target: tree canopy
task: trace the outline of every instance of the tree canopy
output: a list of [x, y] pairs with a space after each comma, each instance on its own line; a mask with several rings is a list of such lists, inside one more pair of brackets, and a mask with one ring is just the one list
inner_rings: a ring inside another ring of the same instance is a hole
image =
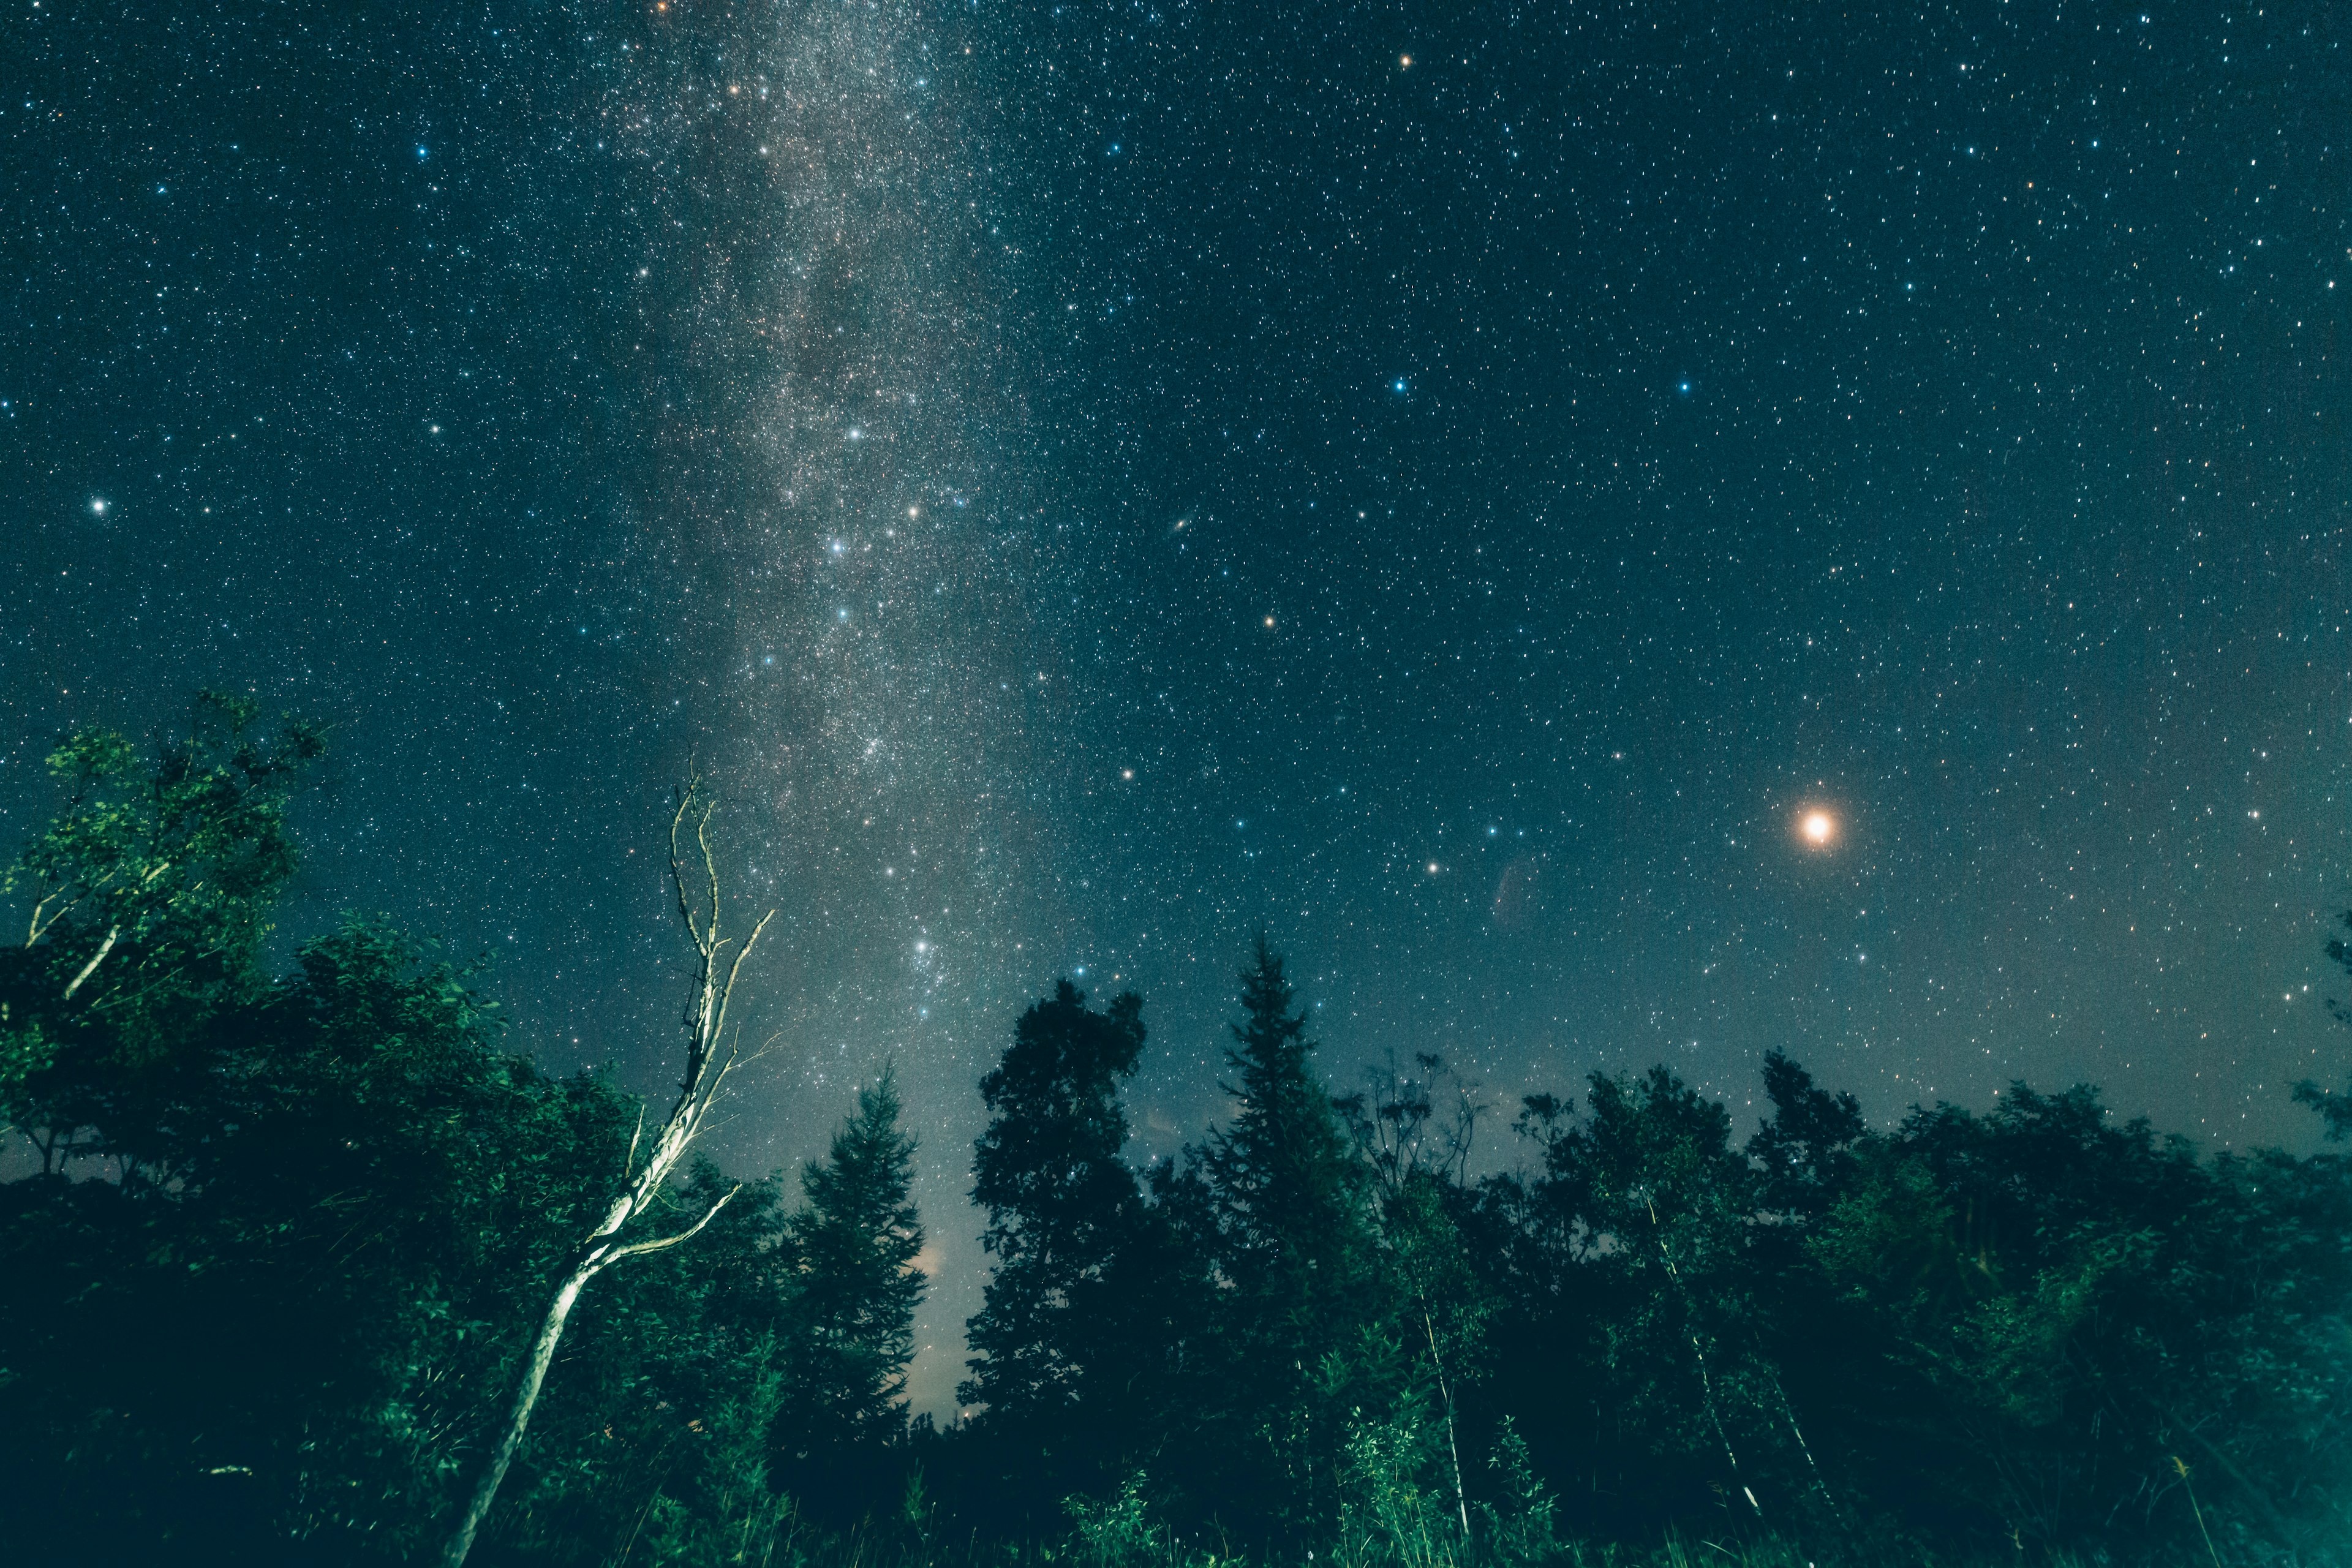
[[[2011, 1086], [1990, 1107], [1918, 1106], [1882, 1121], [1778, 1052], [1758, 1064], [1771, 1113], [1751, 1127], [1664, 1066], [1519, 1099], [1501, 1146], [1470, 1137], [1495, 1103], [1429, 1054], [1335, 1094], [1284, 960], [1261, 938], [1236, 977], [1223, 1121], [1148, 1169], [1130, 1161], [1129, 1104], [1148, 1035], [1136, 994], [1096, 1005], [1067, 979], [1022, 1012], [978, 1092], [989, 1117], [971, 1164], [987, 1265], [957, 1417], [942, 1430], [908, 1406], [926, 1237], [896, 1072], [857, 1087], [825, 1151], [788, 1182], [685, 1158], [612, 1237], [624, 1245], [704, 1218], [692, 1241], [593, 1275], [479, 1540], [480, 1560], [509, 1563], [1011, 1561], [1045, 1552], [1113, 1568], [1217, 1558], [1522, 1568], [1700, 1541], [1752, 1561], [2342, 1563], [2352, 1516], [2344, 1425], [2352, 1396], [2352, 1159], [2338, 1152], [2214, 1153], [2107, 1111], [2095, 1089]], [[163, 1562], [410, 1562], [436, 1549], [492, 1442], [546, 1301], [641, 1163], [648, 1110], [604, 1074], [553, 1075], [512, 1047], [488, 979], [382, 919], [345, 918], [269, 972], [264, 938], [295, 865], [294, 810], [317, 734], [215, 698], [152, 752], [92, 731], [56, 749], [57, 812], [9, 872], [24, 937], [0, 966], [0, 1075], [11, 1163], [0, 1193], [0, 1538], [18, 1555]], [[2352, 1130], [2352, 1091], [2298, 1086], [2331, 1140]]]

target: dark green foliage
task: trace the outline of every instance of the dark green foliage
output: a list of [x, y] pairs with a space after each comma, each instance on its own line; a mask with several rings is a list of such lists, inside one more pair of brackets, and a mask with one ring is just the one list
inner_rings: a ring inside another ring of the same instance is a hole
[[1660, 1067], [1636, 1081], [1593, 1075], [1583, 1116], [1560, 1101], [1532, 1101], [1521, 1127], [1542, 1152], [1542, 1173], [1514, 1194], [1534, 1245], [1523, 1294], [1538, 1310], [1517, 1332], [1575, 1350], [1561, 1410], [1529, 1412], [1529, 1430], [1542, 1436], [1552, 1465], [1583, 1472], [1601, 1526], [1722, 1508], [1745, 1523], [1781, 1522], [1803, 1505], [1802, 1450], [1784, 1409], [1786, 1389], [1760, 1336], [1767, 1324], [1757, 1253], [1765, 1184], [1748, 1159], [1731, 1145], [1729, 1115]]
[[9, 1522], [20, 1531], [80, 1533], [97, 1520], [126, 1539], [236, 1539], [267, 1527], [308, 1539], [356, 1535], [394, 1542], [415, 1521], [417, 1497], [436, 1495], [521, 1310], [520, 1296], [549, 1264], [560, 1228], [576, 1223], [594, 1165], [619, 1158], [630, 1109], [599, 1079], [552, 1080], [498, 1047], [491, 1014], [461, 977], [382, 926], [357, 922], [305, 948], [298, 974], [176, 1045], [160, 1116], [100, 1125], [114, 1180], [54, 1173], [0, 1187], [0, 1266], [17, 1285], [0, 1302], [0, 1435], [12, 1475], [44, 1478]]
[[1241, 981], [1242, 1020], [1234, 1025], [1226, 1060], [1235, 1080], [1223, 1086], [1237, 1103], [1231, 1123], [1212, 1135], [1204, 1162], [1225, 1268], [1245, 1296], [1258, 1296], [1277, 1317], [1297, 1316], [1307, 1302], [1349, 1289], [1363, 1247], [1370, 1205], [1367, 1173], [1308, 1061], [1313, 1049], [1281, 959], [1261, 937]]
[[1765, 1057], [1761, 1077], [1775, 1114], [1748, 1141], [1745, 1152], [1759, 1169], [1765, 1201], [1778, 1211], [1811, 1215], [1851, 1177], [1853, 1147], [1863, 1139], [1865, 1124], [1858, 1101], [1849, 1093], [1832, 1094], [1818, 1088], [1809, 1072], [1780, 1052]]
[[[2160, 1140], [2142, 1122], [2112, 1126], [2087, 1089], [2044, 1097], [2017, 1085], [1983, 1118], [1948, 1107], [1915, 1113], [1895, 1137], [1873, 1144], [1864, 1169], [1809, 1243], [1817, 1264], [1851, 1310], [1839, 1318], [1850, 1345], [1872, 1352], [1857, 1370], [1858, 1447], [1878, 1485], [1958, 1523], [2055, 1544], [2178, 1533], [2193, 1522], [2175, 1458], [2204, 1476], [2206, 1503], [2246, 1552], [2310, 1550], [2340, 1537], [2345, 1502], [2340, 1459], [2313, 1444], [2346, 1395], [2341, 1357], [2352, 1279], [2344, 1244], [2352, 1213], [2342, 1164], [2267, 1155], [2204, 1162], [2181, 1140]], [[2288, 1500], [2319, 1511], [2290, 1521]], [[1925, 1451], [1915, 1436], [1925, 1427], [1939, 1439]]]
[[1241, 1013], [1226, 1056], [1234, 1115], [1162, 1184], [1162, 1204], [1177, 1248], [1213, 1263], [1213, 1289], [1203, 1292], [1183, 1339], [1192, 1373], [1175, 1409], [1162, 1469], [1190, 1511], [1247, 1535], [1303, 1543], [1333, 1525], [1347, 1433], [1423, 1399], [1431, 1373], [1412, 1347], [1424, 1337], [1403, 1306], [1399, 1279], [1379, 1257], [1374, 1173], [1353, 1147], [1339, 1109], [1314, 1072], [1304, 1017], [1278, 955], [1260, 937], [1239, 983]]
[[[550, 1563], [603, 1563], [624, 1552], [644, 1563], [717, 1563], [735, 1561], [734, 1553], [790, 1513], [776, 1484], [775, 1422], [785, 1403], [792, 1349], [800, 1340], [793, 1311], [801, 1273], [782, 1181], [747, 1185], [690, 1245], [655, 1254], [600, 1276], [589, 1288], [523, 1451], [492, 1520], [486, 1558]], [[667, 1225], [700, 1215], [731, 1184], [709, 1161], [697, 1161]]]
[[1139, 1183], [1119, 1155], [1129, 1132], [1117, 1086], [1134, 1070], [1145, 1036], [1140, 999], [1129, 993], [1097, 1012], [1067, 980], [1022, 1015], [1003, 1059], [982, 1080], [982, 1098], [993, 1118], [975, 1148], [973, 1198], [989, 1215], [982, 1244], [995, 1261], [982, 1309], [970, 1321], [971, 1372], [959, 1398], [984, 1406], [998, 1462], [1039, 1492], [1038, 1506], [1055, 1507], [1062, 1492], [1117, 1476], [1118, 1458], [1109, 1426], [1131, 1373], [1128, 1335], [1138, 1321], [1144, 1230]]
[[[2329, 1141], [2340, 1142], [2352, 1138], [2352, 1092], [2339, 1093], [2329, 1091], [2310, 1079], [2295, 1084], [2293, 1092], [2296, 1102], [2312, 1106], [2323, 1118]], [[2340, 937], [2330, 937], [2324, 946], [2326, 956], [2347, 973], [2352, 974], [2352, 948]], [[2352, 1008], [2341, 998], [2330, 997], [2326, 1003], [2332, 1017], [2352, 1026]], [[2340, 925], [2352, 931], [2352, 910], [2340, 915]]]
[[128, 739], [107, 730], [81, 730], [65, 739], [47, 759], [65, 797], [48, 827], [27, 843], [0, 881], [25, 918], [24, 937], [0, 959], [0, 1121], [39, 1129], [49, 1164], [84, 1127], [132, 1119], [109, 1113], [145, 1094], [170, 1094], [170, 1047], [226, 1004], [250, 997], [262, 984], [256, 963], [268, 912], [296, 864], [285, 813], [295, 785], [321, 749], [317, 732], [289, 719], [268, 739], [255, 734], [257, 707], [248, 700], [208, 692], [195, 702], [185, 738], [166, 745], [152, 764]]
[[[2007, 1089], [1990, 1111], [1918, 1108], [1889, 1131], [1778, 1054], [1760, 1064], [1773, 1114], [1740, 1143], [1727, 1110], [1664, 1068], [1523, 1102], [1517, 1170], [1472, 1175], [1476, 1100], [1428, 1056], [1342, 1100], [1325, 1089], [1283, 962], [1260, 942], [1242, 979], [1225, 1124], [1143, 1181], [1128, 1163], [1121, 1094], [1145, 1039], [1137, 997], [1097, 1010], [1067, 982], [1026, 1011], [981, 1092], [992, 1117], [973, 1164], [993, 1272], [971, 1330], [973, 1419], [942, 1434], [906, 1418], [921, 1238], [894, 1079], [865, 1089], [821, 1163], [742, 1188], [696, 1240], [593, 1280], [479, 1547], [486, 1563], [1090, 1564], [1094, 1568], [1202, 1568], [1238, 1557], [1360, 1568], [1513, 1568], [1632, 1562], [2344, 1564], [2352, 1531], [2352, 1159], [2270, 1152], [2217, 1157], [2107, 1116], [2093, 1090]], [[13, 873], [29, 938], [0, 967], [0, 1066], [21, 1172], [0, 1194], [0, 1542], [15, 1556], [171, 1563], [414, 1562], [439, 1540], [557, 1273], [611, 1193], [641, 1107], [599, 1076], [555, 1079], [508, 1049], [479, 981], [382, 921], [347, 921], [272, 981], [258, 962], [272, 901], [294, 864], [286, 811], [316, 740], [297, 725], [256, 741], [250, 708], [219, 700], [152, 763], [110, 735], [77, 735], [56, 753], [67, 802]], [[737, 1185], [702, 1161], [644, 1224], [667, 1235]], [[2303, 1086], [2333, 1137], [2352, 1131], [2352, 1095]]]
[[[223, 735], [204, 728], [138, 780], [130, 751], [108, 736], [76, 736], [58, 755], [83, 760], [63, 817], [24, 858], [28, 904], [61, 886], [68, 896], [5, 976], [11, 1020], [41, 1019], [55, 1047], [17, 1101], [40, 1168], [0, 1191], [0, 1536], [12, 1555], [68, 1552], [144, 1562], [411, 1561], [436, 1542], [557, 1269], [602, 1212], [638, 1120], [638, 1102], [594, 1075], [557, 1080], [502, 1047], [496, 1013], [467, 976], [382, 921], [353, 921], [301, 948], [296, 972], [273, 984], [256, 967], [269, 897], [292, 867], [285, 821], [293, 766], [316, 750], [298, 727], [273, 751], [241, 739], [250, 715], [230, 708]], [[772, 1182], [739, 1195], [693, 1247], [656, 1254], [592, 1285], [512, 1487], [494, 1518], [484, 1560], [603, 1561], [632, 1538], [665, 1561], [719, 1560], [793, 1511], [775, 1484], [789, 1401], [822, 1408], [834, 1449], [895, 1437], [919, 1245], [893, 1090], [867, 1094], [828, 1162], [808, 1173], [809, 1211], [787, 1215]], [[689, 1219], [733, 1185], [705, 1163], [676, 1196]], [[127, 875], [165, 901], [109, 900]], [[105, 957], [71, 998], [54, 981]]]

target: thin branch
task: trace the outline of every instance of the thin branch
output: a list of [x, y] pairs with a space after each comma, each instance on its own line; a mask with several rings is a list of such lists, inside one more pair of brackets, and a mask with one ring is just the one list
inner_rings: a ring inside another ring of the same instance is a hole
[[61, 893], [60, 890], [45, 894], [36, 901], [32, 908], [26, 947], [30, 948], [37, 944], [45, 928], [41, 917], [43, 910]]
[[755, 944], [776, 915], [772, 909], [759, 920], [753, 931], [734, 957], [719, 995], [716, 1017], [711, 1022], [711, 1034], [714, 1038], [724, 1031], [726, 1015], [740, 970]]
[[706, 802], [697, 822], [697, 841], [703, 860], [706, 881], [709, 890], [709, 909], [707, 928], [715, 938], [718, 928], [719, 907], [719, 880], [708, 832], [708, 825], [714, 808], [711, 803]]
[[614, 1247], [599, 1267], [607, 1267], [622, 1258], [667, 1249], [687, 1241], [701, 1231], [741, 1188], [740, 1182], [718, 1199], [700, 1219], [686, 1230], [665, 1237]]
[[708, 956], [705, 933], [697, 927], [693, 912], [688, 899], [686, 879], [678, 847], [679, 829], [692, 805], [698, 784], [698, 777], [693, 777], [682, 794], [671, 825], [668, 859], [678, 910], [698, 953]]

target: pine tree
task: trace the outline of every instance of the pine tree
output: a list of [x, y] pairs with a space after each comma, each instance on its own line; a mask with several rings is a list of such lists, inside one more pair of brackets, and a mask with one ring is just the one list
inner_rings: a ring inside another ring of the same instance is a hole
[[927, 1282], [915, 1265], [924, 1237], [910, 1194], [916, 1140], [898, 1128], [901, 1107], [893, 1072], [887, 1068], [877, 1083], [859, 1092], [857, 1111], [835, 1134], [826, 1161], [807, 1164], [802, 1176], [806, 1203], [787, 1227], [801, 1267], [795, 1317], [799, 1343], [778, 1435], [788, 1484], [807, 1502], [861, 1502], [878, 1450], [903, 1434], [906, 1423], [906, 1371], [914, 1352], [913, 1319]]
[[1312, 1044], [1280, 956], [1260, 936], [1241, 982], [1242, 1012], [1226, 1059], [1235, 1079], [1223, 1086], [1239, 1103], [1231, 1125], [1213, 1133], [1197, 1163], [1212, 1231], [1205, 1238], [1229, 1284], [1202, 1352], [1220, 1364], [1217, 1376], [1202, 1384], [1221, 1394], [1196, 1416], [1195, 1492], [1248, 1531], [1298, 1534], [1319, 1529], [1337, 1504], [1335, 1484], [1348, 1429], [1368, 1412], [1391, 1405], [1409, 1364], [1392, 1324], [1399, 1304], [1375, 1244], [1373, 1182], [1311, 1066]]
[[1204, 1162], [1228, 1268], [1245, 1291], [1297, 1300], [1286, 1307], [1300, 1309], [1345, 1283], [1365, 1247], [1370, 1198], [1367, 1176], [1331, 1100], [1315, 1077], [1309, 1058], [1313, 1050], [1283, 962], [1260, 935], [1249, 968], [1241, 975], [1243, 1019], [1234, 1025], [1226, 1059], [1237, 1080], [1223, 1086], [1239, 1103], [1231, 1125], [1213, 1134]]

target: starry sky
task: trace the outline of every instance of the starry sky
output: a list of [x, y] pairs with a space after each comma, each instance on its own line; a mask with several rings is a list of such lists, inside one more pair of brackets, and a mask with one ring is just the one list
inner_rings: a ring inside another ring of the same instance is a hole
[[887, 1060], [906, 1087], [937, 1271], [918, 1402], [948, 1401], [981, 1263], [965, 1189], [978, 1077], [1053, 978], [1143, 993], [1153, 1036], [1133, 1098], [1140, 1158], [1167, 1157], [1220, 1111], [1221, 1021], [1253, 930], [1289, 951], [1334, 1079], [1435, 1049], [1492, 1102], [1662, 1060], [1752, 1117], [1763, 1053], [1784, 1048], [1888, 1122], [1918, 1100], [1990, 1107], [2007, 1081], [2099, 1083], [2115, 1107], [2223, 1146], [2310, 1140], [2285, 1086], [2347, 1066], [2319, 942], [2352, 893], [2351, 488], [2352, 51], [2331, 7], [1985, 2], [1848, 13], [1818, 5], [660, 0], [320, 5], [5, 0], [0, 54], [0, 810], [14, 838], [47, 809], [38, 759], [72, 721], [154, 730], [205, 684], [247, 690], [333, 726], [285, 942], [352, 909], [385, 910], [487, 962], [519, 1047], [656, 1090], [672, 1067], [682, 963], [658, 870], [666, 793], [698, 761], [726, 797], [721, 836], [743, 907], [781, 910], [741, 1005], [762, 1039], [713, 1151], [748, 1170], [804, 1159]]

